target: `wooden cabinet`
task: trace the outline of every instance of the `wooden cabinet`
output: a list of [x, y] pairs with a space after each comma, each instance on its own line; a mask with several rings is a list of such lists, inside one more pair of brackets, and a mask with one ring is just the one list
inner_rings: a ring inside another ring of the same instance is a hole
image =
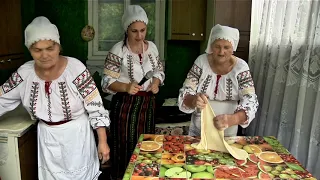
[[15, 110], [9, 112], [0, 117], [0, 147], [1, 151], [0, 155], [0, 172], [1, 180], [36, 180], [38, 176], [37, 153], [37, 131], [36, 122], [30, 119], [30, 117], [28, 113], [22, 106], [18, 106]]
[[18, 67], [24, 63], [23, 35], [22, 25], [21, 18], [21, 0], [2, 0], [0, 8], [0, 32], [1, 36], [0, 41], [0, 75], [2, 84], [4, 80], [1, 78], [8, 78], [12, 72], [18, 68]]
[[252, 0], [215, 0], [214, 5], [214, 23], [228, 26], [233, 27], [239, 29], [240, 35], [240, 39], [237, 50], [235, 53], [236, 56], [248, 61], [249, 45], [250, 36], [251, 18], [251, 12]]
[[33, 180], [37, 179], [38, 175], [37, 170], [38, 170], [37, 161], [37, 137], [36, 126], [33, 126], [28, 132], [18, 139], [18, 143], [19, 155], [20, 164], [21, 180]]
[[205, 40], [206, 20], [206, 14], [207, 14], [206, 10], [207, 0], [169, 0], [168, 3], [168, 40]]
[[0, 164], [0, 173], [2, 180], [36, 180], [38, 176], [37, 155], [37, 136], [36, 127], [33, 125], [31, 125], [31, 129], [20, 137], [18, 137], [15, 135], [9, 135], [6, 137], [0, 137], [0, 147], [4, 148], [7, 152], [7, 157], [4, 164]]

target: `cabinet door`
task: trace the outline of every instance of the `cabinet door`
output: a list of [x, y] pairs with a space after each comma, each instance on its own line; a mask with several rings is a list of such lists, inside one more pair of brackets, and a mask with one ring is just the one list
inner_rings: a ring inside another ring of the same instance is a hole
[[23, 35], [21, 19], [21, 0], [2, 0], [0, 8], [0, 34], [2, 35], [0, 39], [0, 86], [6, 81], [13, 71], [14, 71], [25, 62], [24, 56], [23, 43]]
[[215, 24], [218, 24], [230, 26], [239, 29], [240, 35], [240, 39], [237, 50], [235, 53], [236, 56], [241, 58], [245, 60], [246, 61], [248, 60], [249, 46], [250, 35], [251, 17], [251, 11], [252, 1], [250, 0], [215, 0], [215, 14], [214, 18], [215, 20]]
[[190, 40], [205, 40], [206, 21], [206, 17], [205, 19], [207, 12], [206, 6], [207, 4], [207, 0], [189, 0], [190, 5], [191, 9], [190, 19], [191, 23], [190, 31], [191, 37], [190, 35]]
[[190, 23], [191, 25], [190, 16], [190, 5], [189, 0], [169, 0], [169, 22], [171, 26], [171, 38], [169, 39], [184, 40], [189, 40], [190, 36]]
[[7, 54], [12, 55], [19, 54], [23, 53], [23, 42], [22, 44], [23, 38], [22, 24], [21, 17], [21, 5], [20, 0], [6, 0], [4, 1], [9, 1], [8, 6], [9, 11], [7, 13], [8, 20], [7, 23], [7, 27], [8, 33], [6, 34], [7, 36], [7, 44], [8, 50]]
[[206, 27], [206, 10], [207, 0], [169, 0], [169, 18], [169, 39], [174, 40], [204, 40], [205, 34], [204, 34]]
[[1, 24], [0, 32], [2, 36], [0, 42], [0, 56], [7, 55], [12, 55], [19, 54], [23, 53], [23, 42], [22, 44], [23, 36], [21, 20], [21, 5], [20, 0], [2, 0], [1, 2], [0, 13], [0, 26]]
[[21, 180], [36, 180], [38, 176], [37, 155], [37, 137], [36, 126], [33, 126], [28, 132], [18, 139], [19, 153], [20, 166], [21, 176]]
[[8, 26], [7, 22], [9, 17], [7, 16], [9, 12], [8, 6], [9, 2], [8, 0], [3, 0], [5, 1], [1, 2], [0, 9], [0, 32], [1, 36], [0, 41], [0, 56], [6, 54], [7, 54], [9, 47], [8, 49], [7, 42]]

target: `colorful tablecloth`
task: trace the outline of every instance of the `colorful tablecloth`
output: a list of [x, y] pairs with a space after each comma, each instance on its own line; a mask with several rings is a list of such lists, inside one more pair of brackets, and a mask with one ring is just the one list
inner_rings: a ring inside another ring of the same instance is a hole
[[310, 179], [315, 179], [279, 142], [275, 137], [230, 137], [225, 140], [232, 146], [243, 149], [248, 152], [249, 156], [248, 160], [238, 160], [233, 158], [230, 154], [211, 150], [204, 150], [194, 149], [191, 144], [200, 142], [200, 137], [182, 136], [156, 135], [154, 134], [143, 134], [140, 137], [124, 175], [123, 180], [168, 180], [166, 179], [183, 180], [224, 179]]

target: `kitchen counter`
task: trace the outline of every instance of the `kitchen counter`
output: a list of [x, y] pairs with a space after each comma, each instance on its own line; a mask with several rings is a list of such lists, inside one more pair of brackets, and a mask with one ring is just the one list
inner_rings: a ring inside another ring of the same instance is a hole
[[191, 146], [191, 144], [200, 142], [200, 137], [160, 135], [152, 134], [143, 134], [140, 137], [124, 175], [123, 180], [166, 180], [173, 179], [178, 180], [231, 179], [300, 179], [316, 180], [301, 164], [297, 159], [292, 156], [288, 150], [281, 145], [277, 139], [273, 137], [245, 136], [230, 137], [226, 139], [227, 143], [237, 148], [245, 150], [250, 156], [245, 160], [239, 160], [235, 159], [228, 153], [211, 150], [196, 149]]
[[19, 137], [26, 133], [31, 126], [37, 122], [32, 120], [31, 120], [30, 116], [26, 110], [21, 106], [19, 106], [14, 110], [9, 112], [0, 117], [0, 137], [14, 136]]

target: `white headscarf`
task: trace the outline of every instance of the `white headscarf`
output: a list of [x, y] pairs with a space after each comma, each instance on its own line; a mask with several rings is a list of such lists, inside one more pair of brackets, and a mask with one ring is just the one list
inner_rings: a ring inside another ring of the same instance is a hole
[[122, 22], [124, 30], [127, 31], [128, 27], [134, 22], [139, 21], [144, 22], [147, 26], [148, 22], [148, 18], [146, 13], [142, 7], [138, 5], [129, 5], [127, 9], [125, 11], [122, 17]]
[[211, 44], [217, 39], [223, 39], [228, 41], [232, 44], [233, 50], [234, 51], [236, 51], [239, 41], [239, 30], [231, 27], [225, 26], [221, 26], [220, 24], [216, 24], [211, 30], [210, 35], [208, 41], [207, 48], [205, 52], [209, 54], [213, 53], [212, 52], [211, 48]]
[[43, 16], [38, 16], [40, 17], [36, 17], [26, 28], [24, 33], [25, 35], [25, 46], [29, 49], [32, 44], [41, 40], [51, 40], [59, 44], [60, 44], [60, 42], [59, 38], [60, 38], [58, 30], [56, 26], [50, 22], [47, 18]]

